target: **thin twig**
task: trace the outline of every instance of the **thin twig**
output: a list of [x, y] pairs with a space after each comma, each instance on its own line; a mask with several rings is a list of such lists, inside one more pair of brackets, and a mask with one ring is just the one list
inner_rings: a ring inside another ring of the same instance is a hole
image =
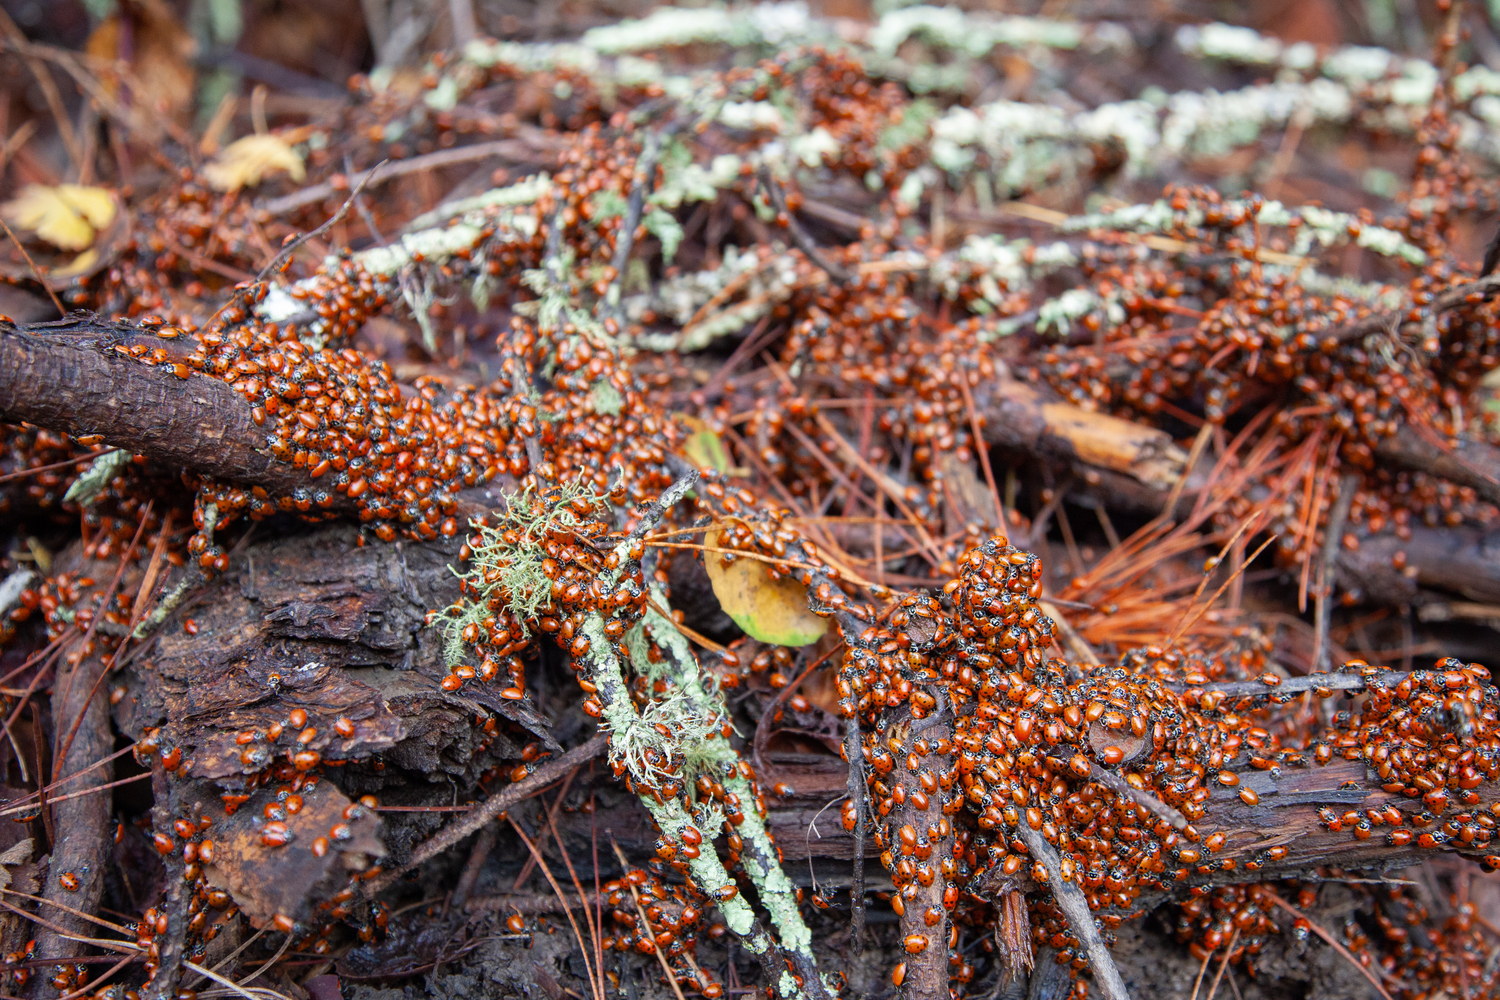
[[39, 267], [5, 220], [0, 214], [0, 224], [11, 241], [21, 253], [32, 271], [34, 277], [47, 293], [58, 311], [60, 317], [67, 317], [67, 311], [48, 281], [44, 271]]
[[1002, 501], [993, 472], [988, 451], [988, 446], [983, 437], [975, 405], [965, 373], [960, 372], [957, 379], [965, 404], [973, 437], [972, 448], [978, 453], [992, 500], [996, 510], [998, 530], [1005, 532], [1006, 522]]
[[6, 474], [0, 476], [0, 483], [4, 483], [33, 476], [41, 473], [69, 467], [91, 461], [110, 454], [117, 449], [106, 449], [98, 452], [92, 452], [65, 460], [41, 466], [29, 468]]
[[557, 758], [544, 763], [525, 779], [508, 786], [415, 849], [406, 865], [386, 871], [378, 878], [366, 884], [366, 894], [372, 897], [391, 885], [402, 873], [427, 861], [448, 849], [519, 803], [535, 795], [554, 782], [564, 777], [568, 771], [604, 752], [608, 744], [607, 736], [601, 733]]
[[[66, 760], [89, 706], [127, 643], [127, 639], [121, 639], [91, 687], [88, 695], [83, 699], [76, 716], [65, 737], [55, 748], [55, 766], [60, 767]], [[90, 622], [89, 632], [93, 631], [104, 617], [103, 610], [108, 607], [121, 580], [126, 566], [142, 537], [154, 507], [154, 498], [146, 504], [132, 539], [124, 551], [121, 563], [113, 582], [100, 606], [100, 610]], [[68, 673], [67, 682], [57, 704], [67, 704], [73, 682], [80, 668], [76, 668]], [[86, 648], [90, 635], [86, 633], [80, 648]], [[131, 620], [130, 628], [136, 623]]]
[[[346, 175], [349, 184], [358, 186], [368, 181], [379, 184], [404, 175], [492, 157], [506, 158], [515, 161], [544, 159], [546, 151], [536, 149], [531, 157], [523, 156], [525, 144], [515, 140], [495, 140], [431, 153], [414, 157], [389, 165], [377, 180], [371, 181], [376, 168]], [[256, 208], [273, 216], [284, 215], [303, 207], [321, 202], [337, 192], [330, 181], [307, 187], [293, 193], [258, 204]]]
[[1090, 761], [1090, 779], [1104, 784], [1121, 795], [1125, 796], [1172, 825], [1178, 831], [1185, 830], [1189, 824], [1188, 820], [1180, 811], [1143, 790], [1130, 785], [1125, 779], [1103, 767], [1096, 762]]
[[131, 933], [122, 926], [56, 901], [6, 888], [0, 888], [0, 893], [17, 897], [57, 908], [87, 921], [117, 932], [123, 934]]
[[1240, 928], [1236, 926], [1226, 947], [1226, 951], [1212, 984], [1207, 1000], [1214, 1000], [1218, 989], [1229, 963], [1240, 934]]
[[497, 834], [496, 827], [492, 824], [481, 830], [471, 851], [470, 856], [449, 899], [452, 906], [462, 909], [470, 896], [486, 861], [494, 846]]
[[1312, 931], [1333, 948], [1352, 965], [1369, 981], [1385, 1000], [1392, 1000], [1391, 996], [1376, 976], [1360, 962], [1326, 930], [1310, 919], [1301, 911], [1287, 902], [1271, 889], [1263, 886], [1266, 895], [1272, 902], [1286, 910], [1295, 917], [1306, 921]]
[[1162, 516], [1169, 519], [1173, 518], [1177, 504], [1186, 486], [1189, 474], [1201, 456], [1212, 435], [1214, 424], [1205, 423], [1195, 438], [1183, 468], [1182, 474], [1178, 477], [1162, 509]]
[[1190, 1000], [1198, 1000], [1199, 994], [1204, 976], [1215, 952], [1210, 950], [1205, 956], [1195, 981], [1193, 990]]
[[[60, 795], [47, 797], [47, 803], [56, 803], [81, 797], [149, 778], [149, 773], [143, 772], [132, 776], [89, 788]], [[0, 809], [0, 816], [18, 815], [34, 811], [40, 806], [40, 801], [28, 802]], [[58, 783], [54, 782], [50, 789]]]
[[255, 279], [257, 283], [265, 281], [267, 276], [277, 271], [301, 246], [324, 233], [344, 217], [376, 174], [388, 161], [383, 160], [364, 175], [335, 214], [312, 231], [300, 235], [289, 243], [266, 265], [260, 270]]
[[[541, 829], [537, 836], [536, 840], [538, 848], [545, 848], [548, 835], [555, 832], [555, 815], [559, 810], [573, 780], [577, 774], [579, 768], [575, 768], [568, 773], [551, 806], [546, 812], [548, 820], [548, 827]], [[512, 886], [512, 892], [517, 892], [536, 866], [536, 858], [528, 858]]]
[[[127, 954], [102, 974], [83, 986], [62, 996], [58, 1000], [77, 1000], [90, 994], [110, 978], [128, 965], [140, 959], [136, 954]], [[75, 959], [75, 963], [79, 960]]]
[[850, 941], [856, 955], [862, 953], [865, 920], [864, 857], [867, 823], [866, 814], [868, 808], [866, 782], [863, 763], [862, 739], [857, 711], [846, 718], [845, 753], [849, 766], [847, 784], [850, 801], [854, 804], [856, 815], [851, 891], [851, 922]]
[[[55, 81], [40, 60], [33, 54], [28, 53], [24, 57], [28, 67], [42, 92], [52, 114], [61, 140], [74, 168], [80, 172], [83, 168], [83, 158], [79, 141]], [[0, 8], [0, 28], [12, 41], [19, 51], [29, 47], [25, 35], [4, 10]]]
[[[660, 948], [653, 947], [652, 952], [656, 957], [663, 970], [666, 980], [677, 1000], [686, 1000], [675, 976]], [[640, 899], [634, 882], [624, 879], [632, 897], [638, 917], [641, 922], [641, 930], [643, 934], [650, 935], [650, 925]], [[628, 871], [630, 866], [624, 854], [611, 836], [611, 845], [624, 871]]]
[[[547, 825], [552, 831], [552, 838], [562, 855], [562, 864], [567, 865], [568, 879], [573, 880], [573, 888], [577, 893], [577, 900], [583, 908], [583, 921], [588, 927], [588, 937], [594, 945], [595, 959], [600, 953], [600, 940], [604, 933], [603, 925], [595, 926], [591, 918], [594, 914], [588, 905], [588, 895], [583, 890], [583, 884], [573, 867], [573, 857], [562, 840], [562, 835], [558, 833], [558, 825], [555, 808], [547, 814]], [[594, 965], [594, 972], [598, 977], [598, 993], [593, 994], [600, 1000], [607, 996], [604, 986], [604, 967], [602, 962]], [[558, 802], [562, 802], [562, 796], [567, 795], [565, 787], [558, 796]], [[589, 987], [595, 984], [589, 978]], [[573, 774], [577, 774], [577, 769], [573, 768]], [[630, 886], [632, 892], [635, 887]]]
[[669, 124], [659, 132], [653, 132], [648, 136], [642, 154], [636, 162], [634, 171], [635, 177], [620, 227], [617, 231], [615, 251], [611, 259], [611, 266], [614, 273], [598, 307], [600, 312], [613, 316], [619, 316], [619, 298], [635, 237], [635, 232], [640, 224], [648, 192], [654, 187], [658, 157], [665, 142], [675, 130], [675, 125]]
[[1319, 673], [1327, 670], [1329, 630], [1331, 615], [1331, 593], [1334, 581], [1336, 563], [1341, 546], [1344, 526], [1350, 512], [1354, 495], [1363, 478], [1357, 473], [1350, 472], [1342, 476], [1339, 482], [1339, 496], [1330, 513], [1321, 558], [1319, 587], [1315, 597], [1315, 641], [1311, 672]]
[[787, 221], [787, 230], [796, 246], [818, 267], [840, 284], [847, 284], [852, 276], [846, 268], [828, 259], [823, 250], [810, 236], [787, 206], [782, 186], [771, 175], [769, 169], [762, 168], [758, 176], [761, 188], [779, 215], [784, 215]]
[[[520, 837], [530, 853], [537, 861], [550, 885], [560, 899], [565, 899], [564, 893], [533, 842], [512, 816], [507, 818], [512, 827]], [[570, 907], [564, 904], [564, 913], [573, 930], [583, 956], [590, 983], [591, 992], [596, 989], [595, 973], [590, 950], [585, 941]], [[586, 906], [580, 889], [580, 903]], [[601, 992], [596, 996], [596, 1000], [604, 1000]]]
[[1224, 583], [1215, 592], [1190, 618], [1186, 618], [1174, 631], [1167, 644], [1172, 645], [1195, 624], [1213, 605], [1224, 592], [1267, 547], [1278, 539], [1279, 535], [1272, 535], [1264, 541]]

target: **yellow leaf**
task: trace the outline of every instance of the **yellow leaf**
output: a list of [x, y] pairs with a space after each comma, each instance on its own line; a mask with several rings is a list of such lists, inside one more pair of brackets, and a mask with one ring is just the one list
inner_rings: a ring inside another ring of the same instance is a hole
[[82, 250], [93, 244], [97, 231], [109, 225], [116, 213], [116, 203], [108, 189], [68, 184], [51, 187], [29, 183], [17, 197], [0, 207], [7, 222], [22, 230], [33, 232], [42, 239], [62, 249]]
[[48, 276], [53, 279], [64, 279], [73, 277], [87, 272], [99, 262], [99, 253], [97, 249], [90, 248], [77, 256], [72, 262], [62, 267], [50, 271]]
[[239, 139], [223, 149], [217, 159], [203, 169], [204, 177], [213, 188], [222, 191], [236, 191], [243, 187], [258, 185], [265, 176], [278, 172], [287, 172], [294, 181], [301, 181], [305, 175], [302, 157], [280, 136], [269, 134], [255, 134]]
[[682, 444], [682, 454], [700, 468], [711, 468], [721, 473], [729, 472], [729, 463], [728, 456], [719, 437], [703, 419], [687, 414], [678, 414], [678, 419], [691, 431], [691, 435]]
[[[767, 562], [741, 557], [725, 566], [722, 553], [705, 552], [705, 564], [713, 590], [725, 612], [749, 635], [761, 641], [784, 646], [805, 646], [817, 641], [828, 630], [829, 622], [808, 610], [806, 588], [794, 578], [783, 576], [772, 580]], [[705, 535], [705, 544], [711, 548], [718, 544], [720, 531], [714, 528]]]

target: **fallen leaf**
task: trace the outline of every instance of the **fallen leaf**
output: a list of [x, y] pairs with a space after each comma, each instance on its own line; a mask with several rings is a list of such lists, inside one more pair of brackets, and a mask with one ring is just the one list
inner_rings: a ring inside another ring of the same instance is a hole
[[243, 187], [258, 185], [266, 175], [286, 171], [294, 181], [301, 181], [305, 175], [302, 157], [282, 137], [272, 134], [254, 134], [235, 141], [225, 148], [215, 160], [203, 169], [203, 175], [210, 185], [219, 191], [236, 191]]
[[107, 73], [99, 83], [116, 100], [127, 94], [130, 103], [142, 113], [140, 117], [153, 128], [160, 119], [185, 122], [195, 99], [196, 72], [193, 61], [199, 47], [193, 35], [167, 0], [131, 0], [101, 22], [85, 42], [85, 51], [91, 56], [111, 63], [122, 60], [129, 62], [130, 80], [122, 81]]
[[678, 414], [678, 419], [688, 428], [691, 433], [682, 444], [682, 454], [700, 468], [712, 468], [721, 473], [729, 472], [729, 461], [727, 453], [719, 437], [703, 419], [687, 414]]
[[19, 196], [0, 207], [7, 222], [19, 229], [34, 233], [43, 240], [63, 249], [82, 250], [92, 245], [98, 231], [109, 225], [117, 211], [113, 195], [105, 188], [66, 184], [51, 187], [37, 184], [27, 184]]
[[[266, 807], [282, 802], [290, 788], [262, 787], [229, 813], [217, 784], [197, 781], [181, 789], [185, 800], [194, 803], [194, 814], [210, 817], [215, 850], [213, 861], [203, 868], [209, 883], [227, 890], [254, 926], [263, 926], [281, 913], [299, 921], [313, 916], [317, 905], [347, 885], [350, 874], [367, 870], [386, 851], [380, 836], [383, 825], [380, 816], [364, 806], [356, 806], [326, 779], [301, 787], [302, 808], [279, 821], [268, 821]], [[317, 840], [324, 839], [320, 856]], [[271, 835], [278, 832], [280, 845]]]
[[[713, 590], [723, 610], [748, 634], [758, 640], [778, 645], [798, 647], [816, 642], [828, 629], [829, 621], [814, 614], [808, 609], [806, 588], [795, 579], [785, 576], [772, 579], [768, 564], [757, 559], [740, 557], [726, 566], [720, 553], [705, 552], [705, 564]], [[718, 544], [720, 530], [714, 529], [705, 534], [705, 544], [711, 548]]]
[[60, 268], [51, 269], [48, 273], [48, 277], [53, 280], [67, 279], [87, 273], [99, 264], [100, 256], [97, 249], [91, 247], [80, 254], [70, 263]]

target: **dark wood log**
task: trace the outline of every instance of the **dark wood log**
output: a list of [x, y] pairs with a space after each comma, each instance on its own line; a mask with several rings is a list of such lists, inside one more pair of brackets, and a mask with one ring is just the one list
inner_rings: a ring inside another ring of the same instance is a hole
[[1463, 486], [1472, 487], [1483, 500], [1500, 506], [1500, 451], [1485, 442], [1462, 439], [1450, 443], [1434, 431], [1424, 431], [1406, 423], [1395, 434], [1383, 439], [1376, 449], [1377, 459], [1405, 469], [1427, 473]]
[[[424, 781], [446, 776], [469, 783], [486, 767], [517, 758], [526, 739], [553, 740], [551, 730], [531, 702], [509, 701], [483, 682], [472, 682], [459, 692], [444, 692], [439, 683], [448, 672], [441, 629], [423, 624], [428, 609], [445, 607], [458, 597], [458, 580], [447, 567], [456, 560], [457, 542], [360, 545], [356, 528], [346, 525], [299, 529], [293, 522], [289, 533], [248, 544], [219, 578], [202, 586], [159, 630], [145, 656], [134, 657], [122, 677], [126, 692], [113, 711], [123, 732], [137, 738], [148, 727], [160, 726], [165, 744], [182, 747], [191, 777], [231, 784], [294, 746], [297, 733], [286, 732], [278, 743], [239, 744], [240, 732], [265, 731], [299, 707], [319, 736], [304, 746], [330, 759], [362, 762], [380, 755], [391, 767], [372, 773], [361, 767], [359, 794], [421, 774]], [[516, 723], [482, 752], [473, 718], [487, 708]], [[353, 723], [353, 735], [342, 738], [333, 726], [340, 717]], [[195, 619], [195, 635], [180, 626], [187, 616]]]
[[[446, 567], [454, 555], [440, 545], [358, 546], [351, 527], [323, 527], [248, 546], [221, 580], [209, 585], [180, 614], [195, 616], [199, 631], [192, 637], [168, 622], [151, 651], [127, 668], [128, 695], [116, 707], [116, 717], [131, 736], [152, 724], [165, 724], [164, 736], [183, 746], [196, 776], [230, 782], [242, 771], [236, 734], [277, 720], [299, 706], [323, 734], [339, 714], [357, 717], [362, 727], [356, 739], [316, 745], [324, 754], [359, 761], [378, 754], [397, 767], [380, 778], [358, 767], [359, 791], [404, 781], [401, 801], [416, 805], [426, 800], [412, 775], [442, 771], [462, 782], [472, 781], [481, 765], [518, 754], [514, 741], [473, 759], [471, 715], [481, 706], [506, 708], [525, 734], [527, 723], [544, 731], [539, 717], [515, 715], [525, 704], [505, 701], [472, 684], [454, 696], [441, 691], [436, 683], [444, 673], [437, 630], [422, 628], [421, 613], [456, 596], [456, 583]], [[1380, 827], [1368, 841], [1325, 829], [1317, 807], [1364, 810], [1394, 804], [1410, 817], [1421, 811], [1413, 801], [1383, 791], [1362, 762], [1337, 758], [1328, 764], [1286, 768], [1279, 774], [1251, 769], [1243, 758], [1228, 765], [1260, 799], [1246, 806], [1235, 790], [1214, 786], [1205, 818], [1195, 824], [1200, 834], [1223, 833], [1227, 843], [1213, 860], [1232, 860], [1236, 866], [1189, 878], [1188, 885], [1244, 881], [1246, 863], [1272, 847], [1286, 847], [1286, 856], [1261, 868], [1265, 877], [1308, 873], [1317, 867], [1396, 869], [1432, 854], [1416, 846], [1391, 847]], [[845, 883], [854, 843], [830, 805], [844, 791], [843, 762], [831, 752], [825, 755], [772, 755], [777, 777], [801, 793], [772, 801], [771, 825], [792, 878], [810, 885], [809, 862], [817, 863], [819, 882]], [[643, 811], [624, 799], [606, 812], [608, 828], [633, 859], [652, 854], [656, 835]], [[591, 819], [583, 813], [562, 813], [558, 819], [565, 837], [582, 849], [589, 841]], [[541, 690], [538, 705], [558, 718], [572, 692]], [[1500, 787], [1480, 787], [1483, 805], [1500, 800]], [[443, 781], [433, 801], [452, 802], [450, 785]], [[1358, 677], [1334, 674], [1332, 685], [1358, 684]], [[273, 689], [267, 677], [279, 671], [283, 682]]]

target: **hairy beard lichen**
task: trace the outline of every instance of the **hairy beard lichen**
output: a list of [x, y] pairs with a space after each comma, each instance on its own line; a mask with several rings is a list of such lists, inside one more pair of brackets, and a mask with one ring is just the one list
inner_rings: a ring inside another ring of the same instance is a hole
[[444, 655], [450, 667], [462, 661], [467, 643], [463, 637], [467, 625], [478, 625], [504, 607], [509, 609], [529, 634], [528, 622], [533, 621], [551, 602], [551, 580], [543, 569], [547, 555], [542, 543], [549, 535], [581, 529], [588, 518], [579, 515], [574, 501], [585, 500], [591, 508], [607, 508], [608, 494], [595, 494], [584, 481], [562, 484], [558, 494], [542, 498], [530, 483], [520, 493], [504, 494], [505, 514], [497, 526], [473, 521], [467, 570], [450, 569], [460, 580], [465, 596], [436, 617], [444, 631]]

